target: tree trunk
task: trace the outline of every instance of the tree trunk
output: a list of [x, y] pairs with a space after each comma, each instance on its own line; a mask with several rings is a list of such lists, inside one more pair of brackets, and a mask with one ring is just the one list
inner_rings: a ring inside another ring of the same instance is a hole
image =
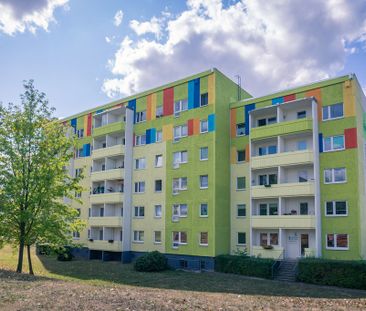
[[27, 245], [27, 252], [28, 262], [29, 270], [29, 274], [34, 275], [32, 264], [31, 255], [31, 246], [29, 245]]
[[20, 233], [19, 246], [18, 259], [18, 263], [17, 267], [16, 272], [21, 273], [22, 273], [23, 262], [23, 258], [25, 242], [25, 224], [22, 222], [20, 225]]

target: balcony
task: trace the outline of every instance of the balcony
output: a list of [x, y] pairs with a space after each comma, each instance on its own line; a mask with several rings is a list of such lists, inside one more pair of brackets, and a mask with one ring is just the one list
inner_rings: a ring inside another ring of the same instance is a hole
[[276, 228], [297, 229], [315, 229], [315, 215], [272, 215], [270, 216], [252, 216], [251, 219], [253, 228]]
[[87, 244], [89, 249], [94, 250], [114, 251], [118, 252], [122, 251], [122, 242], [120, 241], [113, 241], [113, 243], [108, 242], [110, 241], [102, 240], [96, 240], [92, 241], [88, 241], [88, 243]]
[[119, 203], [123, 202], [123, 193], [119, 192], [114, 192], [112, 193], [108, 193], [92, 194], [90, 197], [90, 203], [93, 204], [113, 203]]
[[124, 176], [124, 170], [119, 168], [117, 169], [113, 169], [101, 171], [93, 172], [91, 174], [91, 181], [105, 180], [110, 179], [122, 179]]
[[265, 126], [257, 127], [251, 129], [250, 135], [252, 140], [261, 139], [278, 136], [288, 134], [292, 134], [305, 131], [311, 131], [313, 128], [313, 121], [309, 117], [304, 119], [295, 120], [291, 121], [281, 122]]
[[304, 150], [306, 151], [301, 151], [287, 152], [272, 154], [264, 156], [256, 156], [251, 158], [251, 169], [258, 169], [271, 167], [284, 166], [294, 165], [309, 164], [313, 163], [314, 157], [313, 151], [309, 150]]
[[94, 136], [98, 136], [103, 135], [114, 132], [119, 131], [121, 131], [125, 129], [125, 124], [122, 120], [118, 122], [111, 123], [97, 128], [94, 128], [93, 133]]
[[121, 144], [117, 145], [114, 145], [114, 146], [96, 149], [93, 149], [92, 156], [92, 158], [100, 158], [114, 155], [123, 154], [124, 154], [125, 150], [125, 146]]
[[314, 196], [315, 192], [314, 187], [315, 189], [314, 182], [304, 182], [300, 183], [291, 183], [273, 184], [269, 186], [251, 186], [251, 197], [255, 199], [256, 198], [271, 198], [282, 197], [305, 196]]
[[90, 217], [88, 221], [90, 227], [91, 226], [102, 227], [102, 226], [113, 227], [121, 227], [122, 221], [122, 217], [112, 216], [110, 217]]
[[253, 245], [252, 248], [252, 256], [264, 258], [272, 258], [278, 260], [284, 259], [284, 247], [274, 246], [273, 249], [265, 249], [261, 246], [257, 246]]

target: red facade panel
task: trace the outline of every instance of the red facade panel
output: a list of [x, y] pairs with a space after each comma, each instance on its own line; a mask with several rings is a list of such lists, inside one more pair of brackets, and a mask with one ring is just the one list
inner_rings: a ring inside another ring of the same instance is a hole
[[194, 121], [193, 119], [189, 119], [188, 122], [188, 135], [191, 136], [194, 134]]
[[168, 88], [163, 91], [163, 115], [165, 116], [172, 115], [174, 111], [174, 88], [172, 87], [170, 88]]
[[296, 99], [296, 95], [295, 94], [292, 94], [284, 96], [284, 102], [287, 102], [292, 101]]
[[348, 149], [357, 148], [357, 128], [350, 128], [344, 130], [345, 140], [345, 148]]

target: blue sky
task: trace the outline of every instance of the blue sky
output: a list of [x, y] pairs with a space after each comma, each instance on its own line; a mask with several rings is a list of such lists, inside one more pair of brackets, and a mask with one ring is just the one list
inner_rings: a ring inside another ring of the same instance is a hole
[[[176, 1], [141, 0], [137, 1], [107, 0], [34, 0], [26, 5], [22, 0], [0, 0], [0, 102], [17, 102], [22, 91], [22, 80], [31, 78], [35, 80], [36, 87], [46, 93], [58, 117], [63, 117], [197, 72], [216, 67], [232, 78], [237, 74], [241, 74], [244, 87], [255, 96], [277, 90], [347, 73], [355, 72], [366, 90], [366, 1], [321, 0], [245, 1], [196, 0]], [[123, 16], [116, 22], [115, 15]], [[317, 10], [309, 10], [312, 6]]]

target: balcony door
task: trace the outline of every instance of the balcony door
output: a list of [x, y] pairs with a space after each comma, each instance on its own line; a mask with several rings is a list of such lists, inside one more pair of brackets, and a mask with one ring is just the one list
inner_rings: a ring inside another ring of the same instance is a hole
[[309, 235], [307, 234], [301, 234], [301, 256], [304, 256], [305, 254], [305, 248], [309, 248]]

